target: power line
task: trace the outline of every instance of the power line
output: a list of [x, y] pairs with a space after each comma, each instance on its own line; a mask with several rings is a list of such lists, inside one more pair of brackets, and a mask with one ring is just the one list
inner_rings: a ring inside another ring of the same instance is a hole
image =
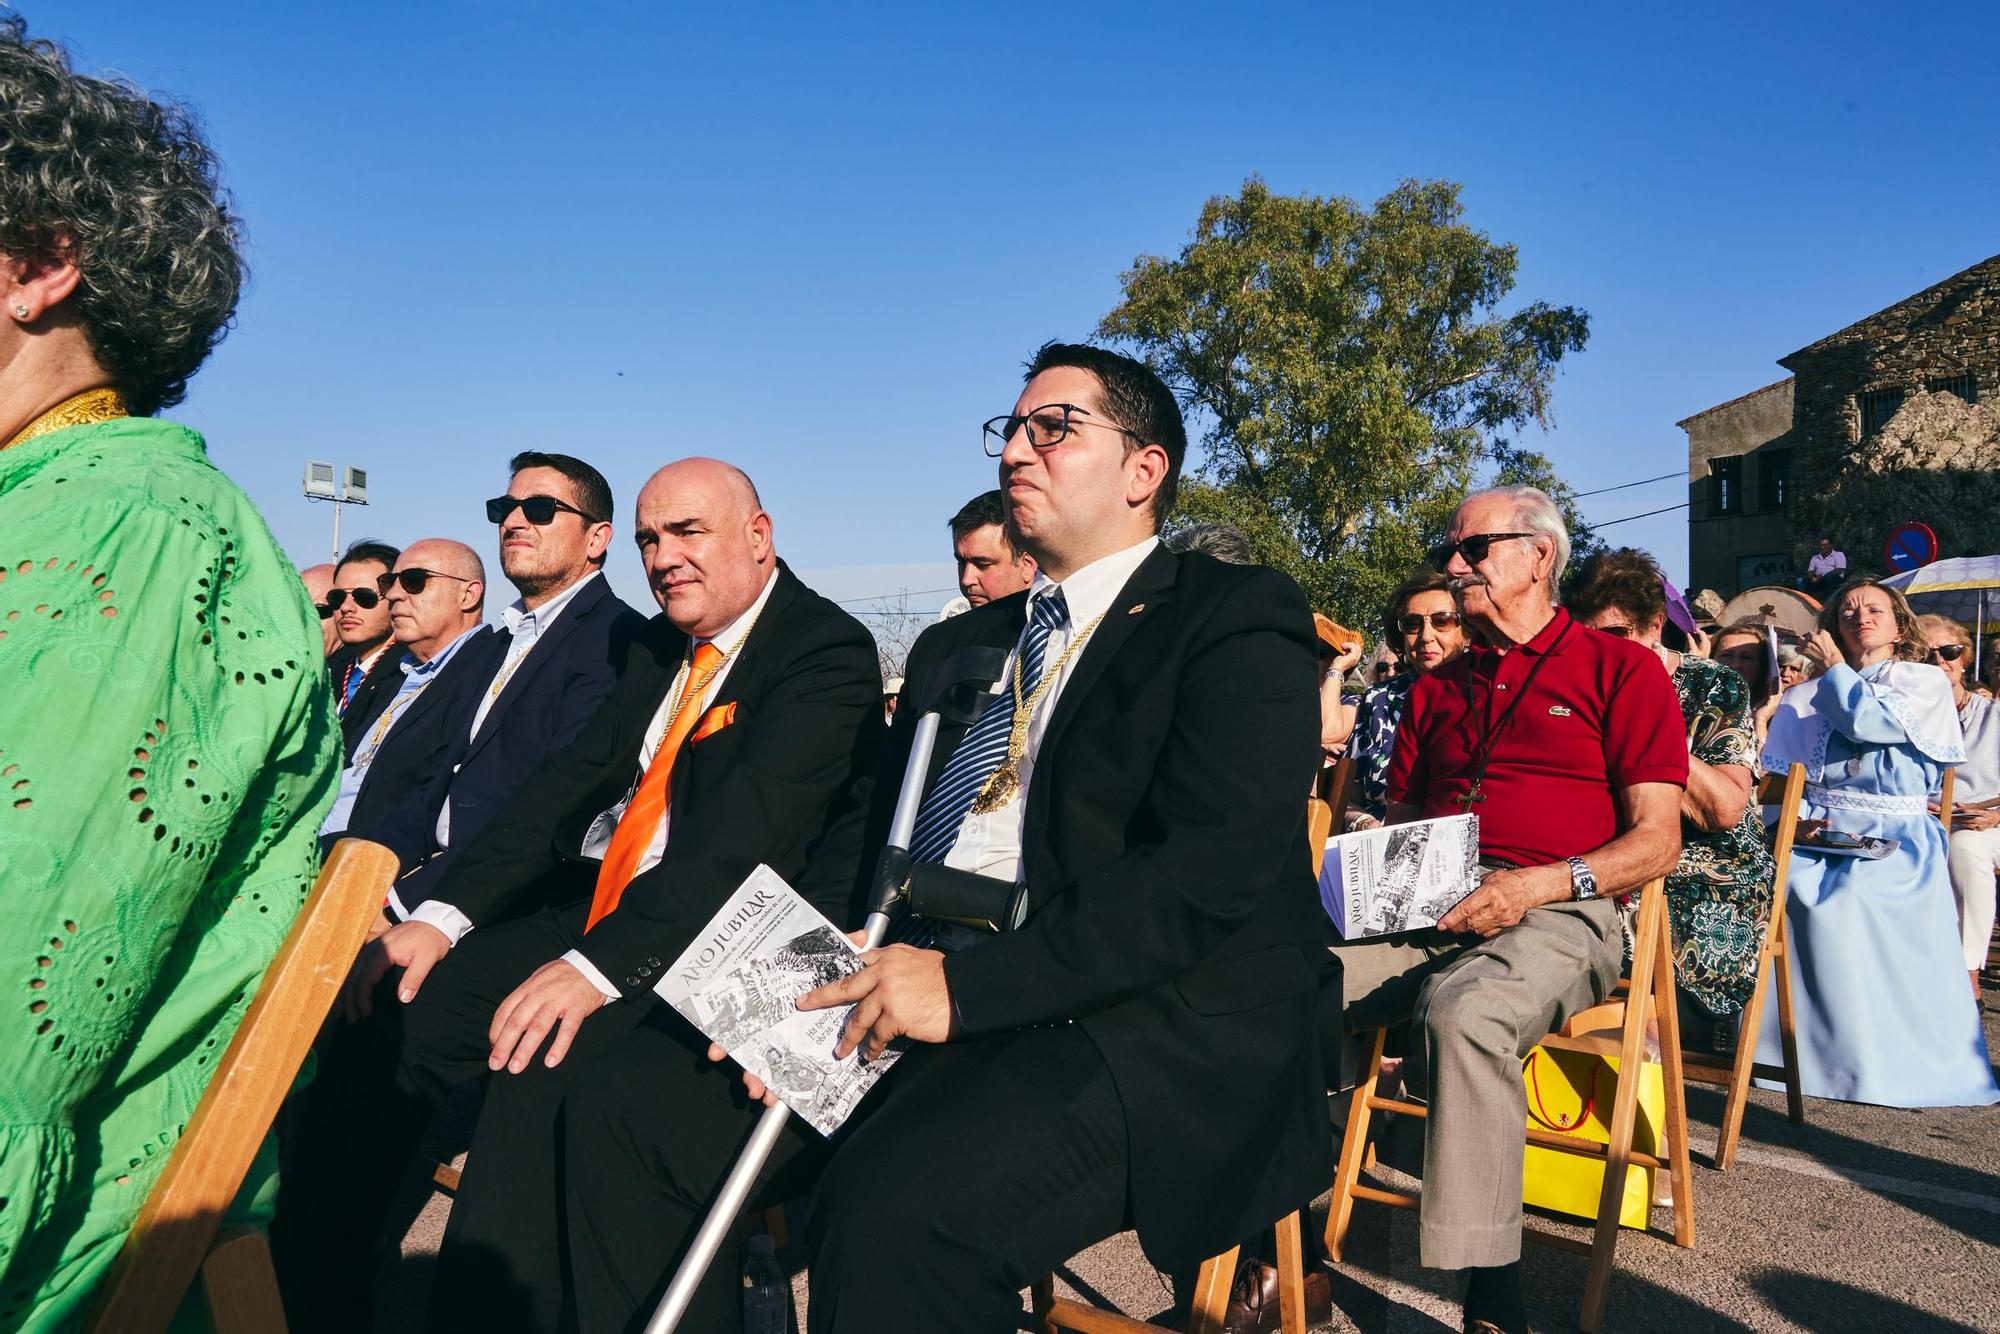
[[1630, 515], [1601, 523], [1587, 524], [1593, 532], [1606, 527], [1688, 508], [1689, 502], [1682, 503], [1638, 514]]
[[957, 593], [961, 590], [955, 587], [926, 590], [900, 590], [896, 592], [837, 600], [835, 605], [849, 605], [854, 603], [882, 601], [898, 597], [918, 597], [941, 593]]
[[1676, 471], [1667, 474], [1599, 489], [1574, 493], [1575, 497], [1579, 498], [1612, 492], [1666, 480], [1685, 476], [1684, 471]]

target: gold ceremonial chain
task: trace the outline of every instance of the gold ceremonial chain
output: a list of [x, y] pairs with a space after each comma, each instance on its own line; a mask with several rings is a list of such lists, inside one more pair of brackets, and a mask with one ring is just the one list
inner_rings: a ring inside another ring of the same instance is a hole
[[397, 707], [398, 699], [392, 699], [370, 737], [365, 753], [358, 752], [351, 768], [371, 764], [383, 741], [386, 733], [401, 714], [409, 709], [436, 678], [433, 674], [405, 697], [398, 697], [401, 701], [401, 709]]
[[[683, 660], [670, 691], [675, 706], [667, 712], [665, 723], [654, 743], [655, 755], [665, 742], [674, 720], [686, 702], [684, 697], [688, 688], [692, 683], [692, 660], [695, 648], [694, 638], [690, 636], [683, 656]], [[763, 607], [758, 607], [731, 650], [723, 650], [717, 645], [718, 650], [723, 655], [710, 678], [711, 682], [729, 663], [734, 655], [741, 652], [761, 615]]]
[[65, 400], [38, 416], [0, 448], [4, 449], [36, 437], [72, 427], [95, 424], [128, 416], [129, 412], [121, 394], [115, 388], [99, 387], [84, 391]]
[[1023, 654], [1016, 652], [1012, 676], [1012, 690], [1015, 707], [1009, 735], [1006, 757], [976, 795], [969, 809], [975, 814], [985, 814], [1002, 808], [1014, 799], [1020, 788], [1020, 766], [1025, 754], [1028, 732], [1036, 710], [1067, 662], [1087, 640], [1107, 613], [1101, 613], [1088, 623], [1044, 672], [1032, 695], [1023, 701]]

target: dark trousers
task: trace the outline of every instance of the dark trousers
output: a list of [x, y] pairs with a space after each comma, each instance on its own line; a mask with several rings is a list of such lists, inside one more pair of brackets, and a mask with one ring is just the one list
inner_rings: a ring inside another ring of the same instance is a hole
[[389, 1225], [391, 1209], [430, 1120], [430, 1102], [398, 1084], [403, 1008], [393, 992], [399, 978], [390, 976], [375, 990], [372, 1017], [350, 1025], [333, 1018], [315, 1048], [314, 1078], [288, 1100], [278, 1121], [283, 1173], [270, 1238], [290, 1329], [297, 1334], [353, 1334], [371, 1327], [376, 1275], [400, 1239]]
[[[590, 1334], [640, 1327], [754, 1120], [734, 1067], [707, 1063], [704, 1040], [665, 1004], [649, 999], [613, 1003], [589, 1016], [561, 1065], [549, 1070], [538, 1055], [522, 1074], [492, 1073], [432, 1285], [428, 1327], [435, 1331], [481, 1330], [483, 1334], [545, 1334], [568, 1327]], [[533, 971], [578, 944], [583, 905], [472, 932], [434, 972], [409, 1012], [406, 1057], [413, 1080], [439, 1098], [464, 1080], [487, 1076], [488, 1030], [498, 1004]], [[693, 1332], [736, 1328], [739, 1258], [727, 1247], [711, 1269], [682, 1328]], [[787, 1166], [816, 1134], [808, 1127], [781, 1140], [771, 1171]]]
[[1128, 1146], [1124, 1110], [1109, 1070], [1082, 1029], [1066, 1026], [1025, 1030], [971, 1042], [914, 1049], [885, 1080], [881, 1104], [836, 1151], [822, 1176], [806, 1230], [812, 1251], [809, 1314], [811, 1334], [943, 1334], [949, 1330], [993, 1334], [1018, 1328], [1020, 1289], [1095, 1242], [1128, 1227]]

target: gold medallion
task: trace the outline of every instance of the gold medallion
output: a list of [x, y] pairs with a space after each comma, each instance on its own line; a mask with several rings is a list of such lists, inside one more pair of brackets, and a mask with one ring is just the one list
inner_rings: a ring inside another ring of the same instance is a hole
[[1002, 808], [1011, 802], [1019, 792], [1019, 768], [1016, 760], [1010, 756], [992, 775], [976, 796], [970, 808], [973, 813], [986, 814]]

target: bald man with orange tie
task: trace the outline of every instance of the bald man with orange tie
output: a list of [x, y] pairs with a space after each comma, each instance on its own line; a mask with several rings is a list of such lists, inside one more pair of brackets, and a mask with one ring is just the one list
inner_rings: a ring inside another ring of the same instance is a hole
[[[707, 1041], [652, 993], [663, 971], [757, 864], [768, 863], [837, 922], [849, 919], [861, 837], [856, 789], [883, 731], [874, 643], [860, 623], [804, 586], [775, 556], [771, 520], [743, 472], [712, 459], [688, 459], [659, 470], [638, 496], [634, 533], [662, 616], [649, 626], [614, 694], [575, 742], [530, 779], [436, 885], [426, 919], [399, 924], [371, 946], [376, 968], [402, 967], [406, 1072], [419, 1088], [440, 1100], [461, 1083], [491, 1075], [431, 1290], [431, 1330], [554, 1331], [579, 1317], [571, 1272], [604, 1273], [604, 1266], [565, 1258], [621, 1239], [567, 1234], [561, 1127], [584, 1118], [598, 1091], [644, 1086], [657, 1104], [662, 1153], [678, 1155], [646, 1183], [631, 1229], [676, 1247], [751, 1124], [732, 1073], [703, 1059]], [[707, 1304], [733, 1311], [733, 1276], [718, 1267]], [[819, 1139], [809, 1127], [788, 1141], [773, 1167]], [[714, 1177], [684, 1184], [682, 1165]], [[524, 904], [565, 903], [521, 918]]]

